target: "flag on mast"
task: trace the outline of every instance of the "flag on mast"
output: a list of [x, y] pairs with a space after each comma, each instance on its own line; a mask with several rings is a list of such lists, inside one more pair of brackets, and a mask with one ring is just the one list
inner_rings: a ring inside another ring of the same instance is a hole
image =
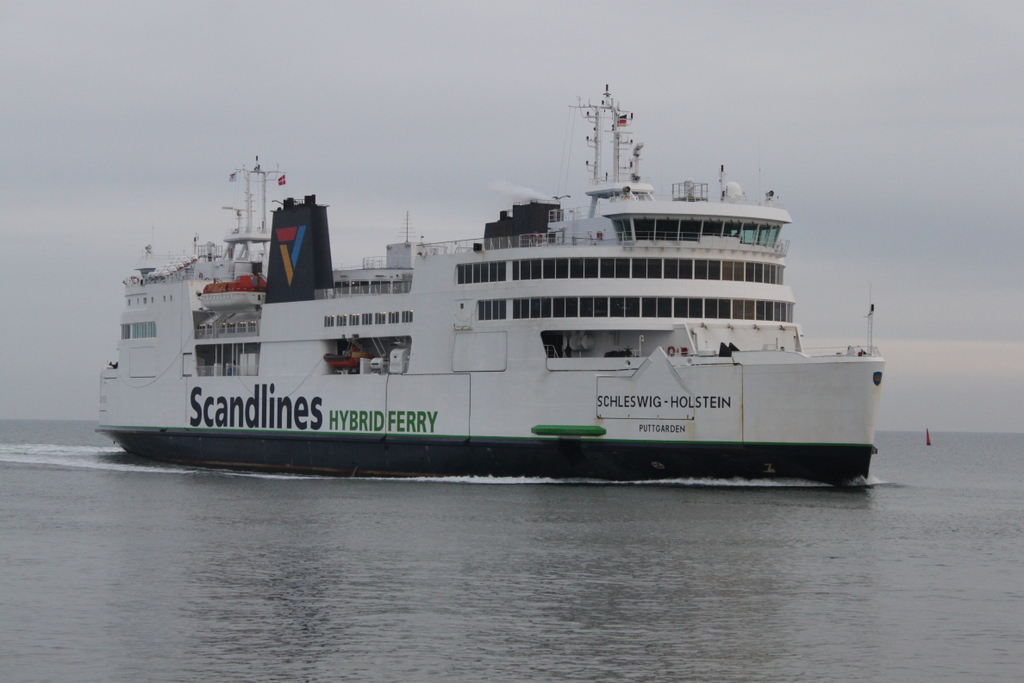
[[282, 186], [286, 184], [286, 179], [285, 174], [281, 174], [278, 179], [278, 182], [277, 180], [279, 186]]
[[237, 179], [237, 170], [236, 172], [232, 172], [229, 176], [229, 181], [234, 183]]

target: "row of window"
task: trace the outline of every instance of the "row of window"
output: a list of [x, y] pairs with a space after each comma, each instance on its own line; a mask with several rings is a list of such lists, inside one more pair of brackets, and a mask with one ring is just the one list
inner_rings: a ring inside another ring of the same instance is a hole
[[324, 327], [339, 327], [360, 325], [409, 323], [413, 322], [413, 310], [403, 311], [381, 312], [371, 313], [330, 315], [324, 316]]
[[[660, 258], [548, 258], [511, 261], [512, 280], [557, 279], [588, 279], [613, 278], [729, 280], [783, 285], [783, 265], [745, 261]], [[462, 264], [457, 265], [457, 284], [469, 284], [506, 281], [506, 261], [495, 262]]]
[[512, 262], [512, 280], [547, 279], [643, 278], [648, 279], [689, 279], [742, 281], [775, 284], [783, 284], [783, 265], [745, 261], [727, 261], [698, 259], [650, 258], [558, 258], [552, 259], [532, 259]]
[[[135, 300], [136, 305], [144, 305], [148, 303], [155, 303], [155, 297], [136, 297]], [[173, 295], [163, 295], [163, 302], [173, 301]], [[132, 300], [130, 297], [127, 301], [127, 305], [130, 307], [132, 304]]]
[[478, 307], [477, 316], [479, 320], [504, 320], [507, 316], [507, 300], [501, 299], [499, 300], [482, 300], [478, 301]]
[[[789, 302], [740, 299], [665, 297], [614, 297], [548, 297], [511, 299], [512, 319], [545, 318], [610, 317], [681, 318], [731, 319], [782, 322], [793, 322], [793, 304]], [[506, 319], [507, 300], [478, 300], [478, 320]]]
[[156, 322], [143, 322], [139, 323], [121, 324], [121, 340], [157, 337]]
[[502, 282], [506, 280], [506, 261], [497, 261], [495, 262], [458, 264], [457, 269], [457, 280], [458, 284], [466, 284], [486, 282]]

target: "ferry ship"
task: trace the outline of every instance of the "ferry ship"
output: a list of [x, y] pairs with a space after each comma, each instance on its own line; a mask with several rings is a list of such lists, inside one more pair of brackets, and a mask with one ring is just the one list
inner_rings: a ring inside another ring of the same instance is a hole
[[267, 180], [284, 182], [281, 172], [242, 168], [246, 199], [224, 244], [197, 244], [192, 256], [173, 259], [145, 255], [125, 284], [118, 357], [101, 372], [100, 429], [132, 454], [170, 463], [247, 470], [361, 477], [519, 477], [614, 481], [794, 478], [843, 486], [867, 483], [884, 362], [871, 343], [823, 351], [805, 349], [785, 274], [790, 216], [771, 192], [753, 202], [720, 171], [717, 194], [705, 183], [686, 180], [662, 198], [640, 173], [641, 148], [627, 131], [634, 118], [606, 91], [598, 103], [580, 104], [580, 114], [592, 125], [589, 204], [579, 209], [562, 208], [560, 199], [519, 203], [488, 224], [479, 239], [433, 243], [404, 240], [355, 267], [334, 267], [325, 206], [313, 196], [284, 200], [265, 225]]

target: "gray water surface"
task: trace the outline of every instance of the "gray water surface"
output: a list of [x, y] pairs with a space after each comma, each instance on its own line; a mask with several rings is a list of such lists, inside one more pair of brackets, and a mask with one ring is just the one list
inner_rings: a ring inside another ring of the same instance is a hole
[[1024, 435], [933, 434], [934, 446], [925, 447], [923, 434], [882, 433], [869, 489], [740, 484], [570, 485], [513, 480], [389, 481], [232, 474], [155, 464], [122, 453], [84, 422], [1, 421], [0, 443], [0, 681], [51, 681], [1003, 681], [1018, 680], [1024, 654]]

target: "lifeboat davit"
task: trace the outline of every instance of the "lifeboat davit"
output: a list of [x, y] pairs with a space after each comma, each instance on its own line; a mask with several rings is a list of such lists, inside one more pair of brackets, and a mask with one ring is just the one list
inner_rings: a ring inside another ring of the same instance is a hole
[[244, 275], [232, 281], [211, 283], [205, 286], [200, 297], [203, 306], [209, 310], [219, 312], [233, 312], [254, 310], [265, 302], [266, 282], [262, 277], [255, 275]]

